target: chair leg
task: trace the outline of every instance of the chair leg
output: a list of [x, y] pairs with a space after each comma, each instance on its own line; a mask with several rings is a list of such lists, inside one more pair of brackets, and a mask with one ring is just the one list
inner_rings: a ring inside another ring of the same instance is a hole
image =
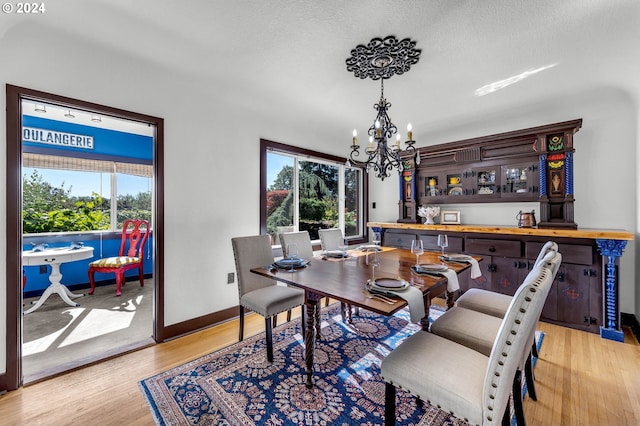
[[325, 307], [329, 306], [329, 297], [326, 297], [325, 300]]
[[120, 296], [121, 294], [121, 288], [123, 284], [124, 280], [124, 271], [117, 271], [116, 274], [116, 296]]
[[522, 391], [522, 373], [520, 370], [516, 370], [513, 383], [512, 394], [513, 401], [516, 420], [516, 424], [519, 426], [525, 426], [526, 424], [523, 410]]
[[89, 295], [92, 295], [94, 293], [95, 289], [94, 273], [95, 273], [94, 269], [90, 267], [88, 271], [88, 277], [90, 282], [91, 288], [88, 292]]
[[395, 421], [396, 389], [394, 385], [389, 383], [385, 383], [385, 426], [395, 426]]
[[144, 286], [144, 277], [143, 264], [141, 263], [138, 269], [139, 280], [140, 282], [141, 287]]
[[288, 323], [291, 319], [291, 310], [288, 310], [287, 313], [287, 318], [286, 320]]
[[239, 308], [239, 341], [243, 341], [244, 323], [244, 314], [245, 310], [244, 306], [240, 305]]
[[534, 357], [538, 358], [539, 356], [537, 348], [537, 344], [536, 343], [535, 338], [534, 336], [534, 341], [532, 345], [532, 349], [531, 352]]
[[503, 414], [502, 420], [501, 424], [503, 425], [501, 426], [511, 426], [511, 422], [510, 405], [508, 402], [507, 405]]
[[272, 317], [272, 326], [274, 329], [277, 325], [277, 314]]
[[525, 383], [526, 381], [529, 396], [533, 401], [537, 401], [537, 397], [535, 388], [533, 372], [532, 363], [532, 354], [530, 353], [525, 364]]
[[272, 323], [271, 318], [265, 318], [266, 334], [267, 355], [267, 359], [269, 363], [273, 362], [273, 352], [272, 331], [272, 326], [271, 328]]
[[301, 327], [302, 335], [306, 334], [305, 333], [306, 327], [306, 307], [303, 303], [303, 305], [301, 305]]

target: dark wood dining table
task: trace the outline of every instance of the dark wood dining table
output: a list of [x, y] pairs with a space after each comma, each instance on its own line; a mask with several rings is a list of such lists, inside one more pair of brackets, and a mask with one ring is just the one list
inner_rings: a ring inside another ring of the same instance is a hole
[[[272, 278], [285, 284], [303, 289], [305, 293], [306, 319], [305, 340], [306, 386], [310, 389], [313, 385], [313, 368], [314, 346], [317, 330], [321, 326], [318, 322], [321, 298], [329, 297], [354, 307], [359, 307], [386, 316], [390, 316], [407, 306], [407, 302], [398, 296], [396, 303], [391, 304], [370, 296], [364, 286], [372, 276], [372, 268], [367, 259], [367, 252], [358, 250], [350, 250], [348, 259], [332, 259], [320, 257], [309, 258], [306, 267], [291, 271], [274, 268], [270, 266], [263, 266], [250, 269], [254, 273]], [[423, 291], [425, 316], [421, 321], [422, 328], [427, 330], [429, 326], [428, 314], [432, 299], [445, 294], [448, 307], [452, 306], [454, 292], [447, 292], [447, 278], [443, 276], [416, 274], [411, 268], [416, 262], [416, 257], [409, 250], [389, 247], [381, 247], [379, 252], [380, 266], [375, 269], [375, 278], [400, 278]], [[426, 252], [420, 256], [420, 264], [441, 263], [438, 252]], [[470, 268], [470, 263], [446, 263], [448, 268], [459, 273]]]

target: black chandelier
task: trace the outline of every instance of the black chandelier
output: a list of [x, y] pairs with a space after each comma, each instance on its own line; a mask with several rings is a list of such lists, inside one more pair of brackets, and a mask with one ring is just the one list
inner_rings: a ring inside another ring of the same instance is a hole
[[[372, 168], [376, 173], [376, 177], [383, 179], [390, 176], [390, 172], [393, 168], [397, 168], [399, 174], [402, 169], [401, 155], [408, 153], [416, 154], [415, 142], [412, 138], [412, 130], [410, 122], [407, 127], [406, 149], [401, 151], [400, 142], [401, 137], [387, 112], [391, 105], [384, 97], [384, 80], [408, 71], [412, 65], [418, 62], [421, 50], [415, 48], [416, 42], [406, 38], [399, 41], [393, 36], [389, 36], [383, 39], [374, 38], [366, 46], [359, 45], [351, 51], [351, 57], [346, 60], [347, 69], [360, 79], [369, 78], [376, 80], [381, 80], [381, 91], [380, 100], [373, 106], [377, 113], [376, 119], [368, 130], [369, 140], [368, 146], [364, 150], [367, 157], [365, 161], [360, 161], [355, 158], [360, 155], [356, 129], [353, 133], [350, 158], [346, 163], [364, 166], [368, 172]], [[419, 165], [419, 155], [415, 155], [415, 162]], [[395, 134], [395, 142], [392, 141]]]

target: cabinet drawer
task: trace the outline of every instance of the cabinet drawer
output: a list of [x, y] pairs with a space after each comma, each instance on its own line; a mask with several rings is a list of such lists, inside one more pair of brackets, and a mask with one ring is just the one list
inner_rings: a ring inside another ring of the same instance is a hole
[[[562, 263], [566, 263], [586, 265], [592, 265], [594, 262], [594, 247], [587, 245], [558, 244], [558, 249], [562, 256]], [[544, 243], [540, 242], [525, 242], [525, 256], [529, 259], [535, 259], [538, 255]]]
[[411, 248], [411, 241], [416, 240], [416, 235], [412, 234], [408, 234], [394, 233], [385, 232], [384, 235], [382, 244], [385, 246], [395, 247], [402, 248]]
[[521, 257], [521, 241], [507, 240], [484, 239], [478, 238], [467, 238], [466, 243], [465, 252], [469, 254], [476, 254], [496, 256], [517, 258]]
[[[448, 246], [444, 251], [451, 253], [461, 253], [463, 250], [463, 238], [461, 237], [448, 236]], [[419, 237], [423, 242], [424, 250], [439, 251], [442, 249], [437, 246], [437, 235], [420, 235]]]

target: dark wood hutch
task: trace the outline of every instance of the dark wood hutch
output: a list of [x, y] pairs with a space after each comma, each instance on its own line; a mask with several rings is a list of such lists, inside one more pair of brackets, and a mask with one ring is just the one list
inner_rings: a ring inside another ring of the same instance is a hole
[[[414, 157], [405, 157], [400, 177], [399, 216], [397, 223], [368, 223], [369, 227], [383, 230], [383, 245], [409, 248], [413, 239], [422, 239], [426, 249], [438, 250], [435, 240], [440, 232], [449, 235], [449, 250], [454, 252], [481, 255], [483, 276], [478, 279], [463, 276], [460, 281], [462, 292], [474, 286], [512, 295], [531, 268], [540, 247], [550, 238], [558, 243], [564, 259], [542, 313], [543, 320], [574, 328], [599, 333], [604, 338], [623, 341], [623, 333], [620, 328], [619, 295], [619, 260], [628, 240], [633, 240], [633, 234], [625, 231], [579, 230], [574, 220], [574, 176], [573, 172], [574, 136], [583, 123], [579, 119], [421, 148]], [[417, 214], [418, 206], [489, 202], [493, 203], [540, 202], [540, 220], [536, 228], [499, 227], [468, 225], [422, 225]]]
[[419, 205], [434, 204], [469, 203], [540, 202], [540, 228], [561, 228], [576, 229], [578, 225], [574, 221], [573, 172], [573, 136], [581, 127], [582, 119], [547, 125], [420, 148], [416, 156], [404, 158], [401, 180], [398, 223], [418, 223], [417, 209]]

